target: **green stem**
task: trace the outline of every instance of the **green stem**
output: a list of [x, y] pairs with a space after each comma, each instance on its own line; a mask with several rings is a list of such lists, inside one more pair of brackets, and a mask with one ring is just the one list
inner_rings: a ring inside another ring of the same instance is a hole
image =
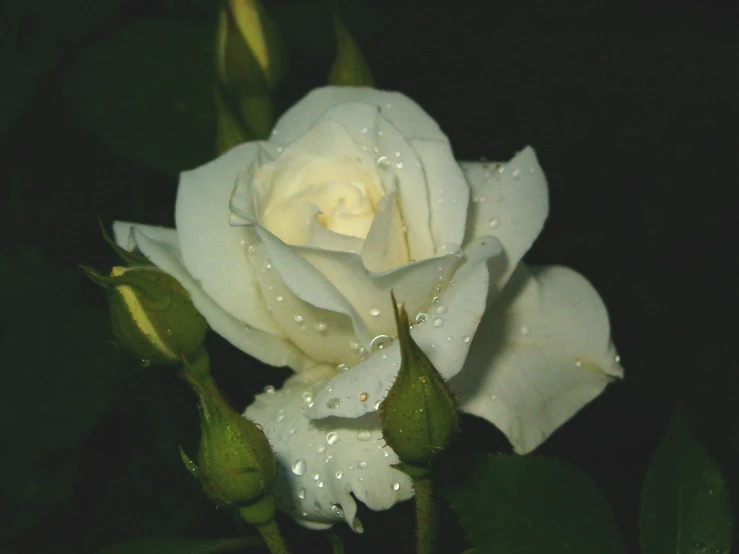
[[274, 519], [271, 519], [269, 522], [256, 526], [269, 549], [272, 554], [289, 554], [289, 551]]
[[432, 486], [430, 477], [412, 479], [415, 492], [417, 545], [416, 554], [432, 554], [435, 552], [436, 540], [436, 515], [432, 495]]

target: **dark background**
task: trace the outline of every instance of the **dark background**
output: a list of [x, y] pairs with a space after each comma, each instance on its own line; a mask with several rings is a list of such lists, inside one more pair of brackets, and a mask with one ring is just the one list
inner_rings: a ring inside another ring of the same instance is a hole
[[[569, 2], [496, 2], [483, 9], [459, 1], [440, 11], [420, 2], [357, 2], [344, 8], [345, 20], [363, 49], [379, 88], [398, 90], [414, 99], [441, 124], [460, 160], [506, 160], [528, 143], [534, 147], [550, 184], [551, 212], [545, 229], [526, 258], [530, 264], [567, 264], [587, 276], [605, 299], [627, 376], [556, 432], [536, 453], [565, 460], [592, 475], [605, 492], [629, 551], [638, 552], [638, 503], [645, 472], [674, 406], [679, 403], [697, 436], [719, 463], [733, 493], [739, 480], [739, 416], [734, 405], [739, 392], [736, 340], [737, 281], [734, 225], [739, 85], [739, 48], [736, 13], [700, 5]], [[25, 2], [6, 0], [2, 5], [0, 121], [0, 261], [0, 437], [0, 546], [0, 552], [88, 552], [121, 540], [152, 536], [233, 537], [232, 515], [215, 511], [180, 465], [178, 443], [193, 453], [199, 432], [194, 396], [166, 369], [143, 369], [121, 356], [109, 342], [104, 296], [74, 268], [82, 262], [105, 270], [115, 261], [100, 237], [97, 218], [172, 225], [177, 170], [195, 166], [212, 157], [214, 141], [210, 56], [215, 9], [206, 0]], [[325, 80], [333, 55], [333, 36], [326, 2], [266, 2], [290, 48], [291, 72], [274, 95], [278, 114]], [[207, 342], [217, 377], [239, 409], [267, 384], [278, 385], [289, 372], [258, 365], [214, 335]], [[409, 502], [386, 513], [359, 512], [368, 532], [361, 538], [339, 525], [348, 552], [412, 549], [412, 506]], [[457, 453], [509, 451], [504, 438], [491, 426], [467, 418]], [[301, 530], [286, 517], [281, 521], [299, 550], [329, 551], [327, 539]], [[442, 504], [442, 540], [451, 553], [464, 550], [464, 540], [448, 508]], [[732, 495], [735, 514], [739, 511], [739, 497]], [[146, 18], [164, 19], [149, 28]]]

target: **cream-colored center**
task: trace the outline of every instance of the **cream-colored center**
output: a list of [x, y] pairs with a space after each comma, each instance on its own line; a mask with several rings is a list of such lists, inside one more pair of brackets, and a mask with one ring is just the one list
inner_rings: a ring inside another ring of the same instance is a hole
[[282, 158], [259, 169], [256, 178], [265, 194], [260, 203], [262, 225], [285, 242], [291, 244], [309, 244], [312, 235], [311, 226], [317, 223], [322, 227], [337, 234], [365, 239], [370, 229], [377, 204], [384, 193], [375, 167], [361, 157], [341, 156], [316, 157], [303, 154], [296, 154]]

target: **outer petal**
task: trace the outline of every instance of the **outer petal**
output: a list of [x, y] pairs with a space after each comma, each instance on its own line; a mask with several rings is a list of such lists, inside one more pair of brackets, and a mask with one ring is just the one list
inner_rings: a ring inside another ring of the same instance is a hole
[[527, 147], [506, 164], [498, 164], [465, 162], [461, 164], [471, 188], [472, 200], [467, 225], [466, 241], [485, 235], [494, 235], [502, 242], [507, 258], [507, 268], [493, 284], [499, 288], [503, 286], [541, 231], [548, 214], [548, 196], [546, 179], [532, 148]]
[[[126, 223], [116, 222], [114, 228], [117, 243], [125, 248], [132, 249], [136, 247], [159, 268], [171, 275], [190, 293], [194, 305], [205, 317], [212, 329], [237, 347], [265, 363], [277, 366], [289, 366], [294, 369], [299, 370], [314, 363], [308, 359], [288, 341], [263, 332], [246, 325], [221, 308], [200, 286], [184, 266], [175, 238], [175, 231], [147, 226], [139, 226]], [[149, 238], [148, 233], [163, 240], [159, 241]]]
[[285, 113], [276, 124], [270, 141], [279, 146], [288, 145], [304, 134], [326, 111], [333, 107], [346, 102], [356, 102], [370, 105], [379, 109], [383, 116], [393, 124], [406, 138], [419, 138], [433, 140], [447, 140], [435, 121], [427, 115], [421, 107], [403, 94], [360, 87], [324, 87], [312, 91]]
[[310, 392], [300, 388], [287, 388], [268, 394], [262, 394], [246, 409], [245, 416], [262, 425], [277, 455], [278, 473], [275, 489], [279, 507], [293, 516], [299, 523], [314, 528], [344, 520], [357, 532], [361, 532], [363, 526], [356, 518], [356, 504], [352, 495], [374, 510], [384, 510], [412, 496], [411, 481], [407, 476], [390, 466], [399, 461], [392, 449], [386, 446], [382, 437], [378, 418], [373, 414], [357, 419], [330, 418], [320, 421], [311, 421], [303, 416], [303, 408], [310, 399]]
[[505, 433], [518, 453], [526, 453], [536, 448], [557, 428], [604, 390], [605, 385], [624, 374], [610, 338], [610, 330], [606, 308], [595, 290], [581, 275], [565, 267], [534, 268], [531, 273], [520, 263], [500, 300], [485, 314], [463, 370], [449, 382], [459, 395], [461, 409], [490, 421]]
[[214, 301], [235, 318], [255, 328], [276, 336], [284, 336], [268, 313], [262, 296], [257, 292], [254, 269], [246, 258], [247, 235], [242, 228], [230, 226], [229, 201], [238, 175], [248, 166], [255, 163], [260, 147], [258, 143], [247, 143], [234, 148], [215, 160], [194, 170], [181, 173], [176, 206], [176, 222], [183, 261], [190, 274], [202, 283], [202, 288]]
[[410, 142], [422, 165], [427, 184], [430, 215], [430, 226], [436, 252], [446, 244], [453, 244], [457, 247], [463, 243], [469, 198], [469, 187], [462, 171], [454, 158], [451, 148], [447, 140], [435, 141], [415, 139]]
[[[428, 321], [414, 326], [412, 336], [445, 378], [449, 379], [460, 371], [468, 352], [469, 346], [485, 310], [485, 301], [488, 291], [488, 259], [501, 254], [501, 246], [494, 237], [480, 238], [468, 246], [463, 264], [457, 271], [449, 285], [441, 294], [438, 303], [432, 305], [428, 313], [420, 314]], [[322, 418], [330, 416], [357, 417], [376, 410], [379, 403], [385, 396], [395, 377], [399, 366], [400, 356], [397, 341], [380, 350], [375, 350], [371, 356], [349, 370], [327, 381], [314, 391], [314, 403], [306, 409], [306, 415], [311, 418]], [[405, 299], [396, 292], [396, 298], [400, 301]]]

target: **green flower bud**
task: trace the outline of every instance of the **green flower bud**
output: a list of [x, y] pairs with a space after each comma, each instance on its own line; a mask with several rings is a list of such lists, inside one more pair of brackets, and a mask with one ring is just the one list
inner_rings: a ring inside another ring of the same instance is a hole
[[337, 41], [337, 56], [332, 66], [328, 79], [328, 84], [342, 86], [353, 86], [357, 87], [364, 86], [370, 87], [374, 86], [374, 80], [370, 69], [354, 39], [336, 11], [334, 15], [334, 25]]
[[194, 353], [202, 343], [208, 328], [207, 322], [193, 305], [189, 293], [172, 277], [154, 266], [114, 267], [110, 276], [104, 276], [88, 266], [80, 266], [91, 280], [105, 288], [108, 295], [113, 331], [119, 344], [147, 365], [172, 365], [181, 363], [181, 359]]
[[392, 297], [401, 355], [401, 365], [397, 376], [385, 399], [380, 405], [378, 411], [385, 440], [399, 456], [401, 463], [398, 468], [415, 478], [427, 476], [431, 460], [438, 451], [445, 448], [458, 428], [459, 416], [454, 395], [429, 359], [411, 337], [409, 320], [404, 305], [399, 310], [393, 295]]
[[199, 411], [201, 423], [201, 440], [196, 464], [181, 450], [182, 459], [189, 471], [200, 480], [207, 495], [218, 505], [226, 505], [238, 507], [250, 518], [249, 522], [257, 525], [268, 522], [274, 517], [275, 505], [270, 490], [276, 476], [276, 460], [268, 439], [259, 427], [233, 410], [219, 392], [209, 374], [207, 354], [202, 350], [202, 354], [193, 360], [192, 365], [186, 364], [182, 375], [199, 399]]

